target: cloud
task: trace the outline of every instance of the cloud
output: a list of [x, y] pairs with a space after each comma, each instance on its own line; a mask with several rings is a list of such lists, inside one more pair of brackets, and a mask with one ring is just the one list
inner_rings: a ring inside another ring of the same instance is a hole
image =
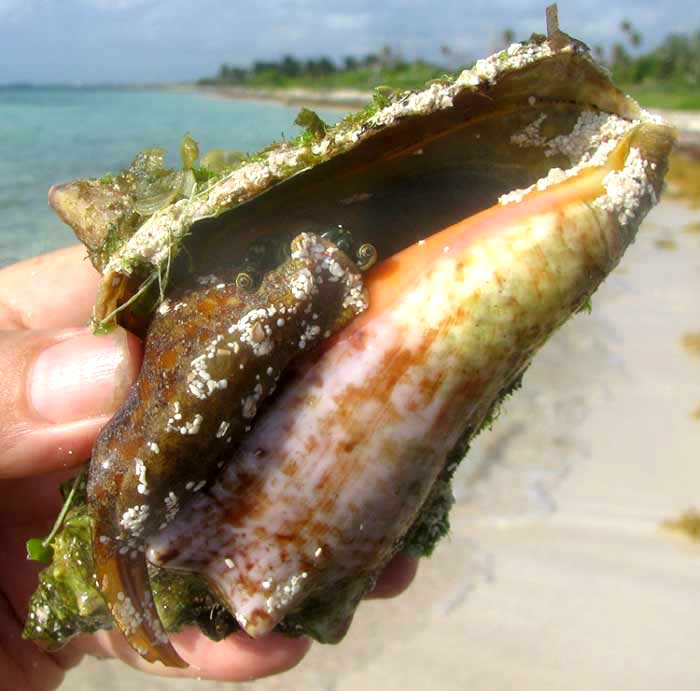
[[153, 0], [80, 0], [81, 4], [99, 11], [112, 12], [120, 12], [140, 8], [154, 4]]
[[0, 18], [5, 19], [11, 18], [15, 15], [22, 13], [22, 11], [26, 9], [26, 3], [22, 2], [22, 0], [0, 0]]
[[[408, 58], [440, 59], [440, 46], [447, 44], [455, 51], [476, 59], [492, 51], [504, 29], [511, 28], [520, 39], [544, 30], [544, 4], [530, 0], [441, 0], [439, 6], [432, 0], [260, 0], [255, 3], [227, 0], [63, 0], [0, 0], [0, 81], [26, 80], [43, 81], [177, 81], [215, 73], [222, 62], [245, 65], [257, 59], [277, 59], [287, 52], [305, 58], [326, 55], [334, 59], [376, 51], [386, 43], [398, 49]], [[648, 50], [672, 30], [688, 32], [700, 28], [700, 11], [695, 0], [676, 0], [672, 12], [656, 0], [592, 0], [560, 6], [561, 27], [591, 45], [607, 45], [620, 38], [619, 23], [629, 17], [645, 39], [643, 45]]]
[[368, 13], [362, 12], [355, 13], [345, 12], [335, 12], [327, 15], [323, 16], [322, 21], [323, 26], [331, 31], [357, 31], [366, 29], [371, 21]]

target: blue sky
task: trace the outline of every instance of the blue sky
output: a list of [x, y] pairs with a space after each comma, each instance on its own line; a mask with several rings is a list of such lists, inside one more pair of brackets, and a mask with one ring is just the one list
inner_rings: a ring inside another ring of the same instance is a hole
[[[275, 59], [289, 52], [301, 57], [358, 55], [373, 51], [388, 43], [400, 50], [406, 58], [421, 57], [437, 59], [441, 43], [475, 59], [491, 52], [502, 29], [511, 27], [519, 38], [544, 29], [544, 6], [549, 3], [520, 0], [429, 0], [258, 0], [251, 2], [216, 0], [0, 0], [0, 83], [19, 81], [44, 82], [139, 82], [188, 80], [215, 73], [222, 62], [245, 65], [256, 59]], [[644, 36], [643, 48], [650, 48], [669, 33], [700, 30], [700, 4], [699, 0], [650, 1], [578, 0], [558, 3], [562, 28], [591, 45], [608, 45], [618, 37], [620, 20], [627, 17]]]

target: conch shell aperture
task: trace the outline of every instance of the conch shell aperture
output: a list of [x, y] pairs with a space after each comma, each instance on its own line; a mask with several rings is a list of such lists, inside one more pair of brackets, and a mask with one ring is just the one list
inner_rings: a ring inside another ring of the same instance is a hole
[[[116, 318], [147, 331], [145, 365], [126, 405], [102, 432], [91, 461], [88, 494], [94, 527], [94, 552], [98, 583], [119, 628], [146, 659], [183, 665], [168, 640], [149, 589], [146, 560], [163, 567], [200, 573], [248, 634], [260, 637], [313, 600], [315, 636], [330, 643], [342, 638], [358, 601], [419, 523], [437, 483], [450, 481], [452, 452], [477, 432], [503, 392], [518, 379], [547, 337], [582, 305], [619, 260], [660, 191], [674, 132], [616, 89], [579, 43], [558, 32], [552, 39], [516, 44], [451, 80], [430, 85], [422, 92], [396, 94], [389, 104], [343, 122], [310, 142], [282, 144], [134, 224], [133, 191], [126, 176], [107, 187], [93, 180], [53, 188], [51, 203], [84, 241], [103, 276], [96, 312], [98, 322]], [[355, 262], [323, 233], [339, 224], [351, 230], [356, 247], [376, 247], [379, 263], [362, 276]], [[257, 285], [237, 281], [252, 248], [263, 241], [288, 248], [288, 257], [264, 260]], [[172, 287], [152, 315], [138, 287], [167, 265]], [[107, 222], [120, 238], [112, 253], [103, 253]], [[343, 597], [349, 602], [342, 617], [331, 615], [331, 600]]]

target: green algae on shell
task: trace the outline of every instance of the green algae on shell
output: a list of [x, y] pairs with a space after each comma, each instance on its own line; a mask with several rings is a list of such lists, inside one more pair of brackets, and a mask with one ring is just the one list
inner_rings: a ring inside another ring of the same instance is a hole
[[672, 519], [668, 519], [662, 522], [662, 527], [675, 533], [679, 533], [696, 542], [700, 542], [700, 511], [696, 509], [689, 509], [676, 518]]

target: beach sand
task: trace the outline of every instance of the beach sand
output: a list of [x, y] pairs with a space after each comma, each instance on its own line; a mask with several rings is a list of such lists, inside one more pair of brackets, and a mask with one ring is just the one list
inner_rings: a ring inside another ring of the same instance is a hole
[[346, 112], [363, 108], [371, 102], [373, 97], [373, 92], [353, 89], [331, 89], [321, 90], [305, 88], [255, 88], [240, 86], [218, 85], [198, 85], [185, 84], [173, 86], [159, 87], [168, 90], [177, 90], [194, 91], [205, 96], [230, 100], [249, 100], [261, 102], [271, 102], [291, 106], [324, 109], [335, 109]]
[[[619, 267], [594, 297], [592, 314], [580, 313], [560, 330], [536, 358], [522, 385], [491, 429], [479, 436], [456, 478], [451, 534], [422, 565], [413, 587], [397, 600], [363, 603], [346, 640], [337, 647], [315, 646], [299, 667], [283, 675], [234, 688], [254, 691], [465, 690], [491, 691], [696, 690], [700, 681], [700, 577], [700, 543], [660, 527], [662, 522], [700, 504], [700, 420], [692, 415], [700, 404], [700, 358], [682, 347], [683, 334], [700, 332], [700, 233], [683, 232], [685, 227], [700, 220], [700, 211], [666, 200], [651, 213]], [[90, 660], [68, 676], [62, 688], [74, 691], [229, 689], [231, 684], [160, 680], [133, 672], [116, 663]]]

